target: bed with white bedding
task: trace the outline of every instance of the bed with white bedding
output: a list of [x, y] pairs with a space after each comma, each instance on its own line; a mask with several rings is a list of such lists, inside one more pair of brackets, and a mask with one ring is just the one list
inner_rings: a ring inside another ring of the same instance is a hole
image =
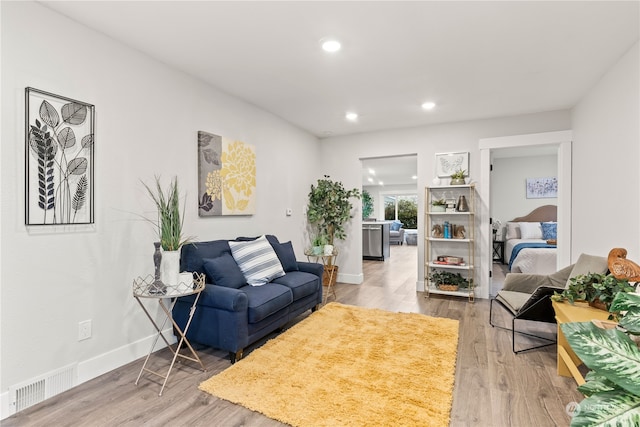
[[527, 215], [513, 219], [506, 224], [505, 243], [504, 249], [505, 253], [505, 259], [509, 264], [509, 271], [514, 273], [549, 274], [557, 271], [557, 248], [555, 244], [557, 237], [557, 211], [555, 205], [546, 205], [535, 209]]

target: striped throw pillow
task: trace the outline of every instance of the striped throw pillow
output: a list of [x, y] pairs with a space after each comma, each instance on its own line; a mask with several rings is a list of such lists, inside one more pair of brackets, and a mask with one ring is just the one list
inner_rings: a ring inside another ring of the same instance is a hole
[[240, 268], [249, 285], [254, 286], [260, 286], [270, 282], [274, 279], [285, 275], [281, 264], [273, 248], [264, 235], [253, 241], [243, 241], [239, 242], [229, 241], [229, 245], [231, 249], [233, 257]]

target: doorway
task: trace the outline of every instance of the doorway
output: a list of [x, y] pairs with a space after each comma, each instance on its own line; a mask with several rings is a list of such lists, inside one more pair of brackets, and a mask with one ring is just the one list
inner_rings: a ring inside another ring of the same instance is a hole
[[[392, 242], [390, 246], [390, 256], [388, 260], [382, 261], [362, 261], [368, 263], [375, 262], [380, 264], [379, 269], [386, 269], [390, 265], [395, 253], [397, 257], [412, 257], [415, 261], [414, 273], [416, 280], [418, 271], [417, 240], [409, 236], [417, 236], [418, 210], [417, 169], [417, 153], [381, 157], [361, 158], [362, 170], [362, 191], [367, 194], [363, 197], [363, 221], [372, 222], [392, 221], [397, 220], [403, 223], [403, 236], [400, 243]], [[364, 204], [364, 200], [369, 200], [371, 204], [371, 210], [366, 210]], [[411, 244], [407, 246], [407, 236]]]
[[478, 298], [488, 298], [492, 284], [491, 274], [493, 265], [493, 238], [492, 227], [488, 220], [491, 216], [491, 163], [493, 154], [499, 150], [529, 150], [546, 147], [551, 149], [557, 153], [557, 169], [558, 187], [557, 204], [558, 234], [557, 257], [557, 267], [570, 264], [571, 244], [571, 152], [572, 131], [559, 131], [545, 133], [483, 139], [479, 141], [481, 159], [480, 200], [480, 217], [488, 219], [480, 225], [478, 238], [481, 249], [481, 255], [479, 276], [481, 279], [479, 285]]

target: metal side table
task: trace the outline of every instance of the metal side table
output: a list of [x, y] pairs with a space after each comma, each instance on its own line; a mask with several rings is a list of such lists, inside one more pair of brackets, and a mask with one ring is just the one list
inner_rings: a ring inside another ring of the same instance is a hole
[[[135, 383], [137, 385], [144, 371], [164, 379], [159, 395], [161, 396], [170, 374], [178, 357], [199, 363], [203, 371], [207, 370], [186, 337], [187, 332], [192, 320], [200, 294], [205, 287], [205, 280], [204, 275], [195, 273], [194, 282], [190, 284], [180, 283], [175, 286], [167, 286], [160, 290], [155, 283], [154, 277], [149, 275], [144, 278], [138, 277], [133, 282], [133, 295], [155, 328], [157, 333]], [[162, 374], [147, 368], [147, 364], [160, 337], [164, 341], [173, 354], [172, 361], [166, 374]], [[187, 322], [183, 331], [172, 318], [172, 310], [178, 297], [196, 294]], [[156, 322], [143, 303], [141, 299], [155, 299], [158, 303], [165, 315], [164, 319], [161, 325]], [[162, 332], [170, 319], [174, 330], [180, 337], [175, 350]], [[180, 350], [185, 344], [192, 356], [180, 354]], [[170, 302], [164, 302], [170, 298]]]
[[337, 296], [335, 290], [335, 284], [337, 277], [336, 271], [338, 267], [334, 265], [335, 259], [337, 256], [337, 252], [334, 247], [334, 250], [332, 254], [316, 254], [310, 251], [305, 251], [308, 261], [311, 262], [311, 258], [315, 258], [314, 262], [319, 263], [319, 259], [324, 266], [323, 281], [324, 286], [326, 281], [327, 291], [324, 297], [323, 305], [327, 303], [329, 295], [332, 294], [335, 300], [337, 300]]

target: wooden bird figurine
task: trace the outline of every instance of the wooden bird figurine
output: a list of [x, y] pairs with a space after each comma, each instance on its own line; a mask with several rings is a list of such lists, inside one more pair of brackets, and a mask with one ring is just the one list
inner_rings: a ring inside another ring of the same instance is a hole
[[627, 250], [623, 248], [614, 248], [609, 252], [608, 259], [608, 268], [612, 275], [618, 279], [626, 279], [630, 282], [640, 282], [640, 265], [630, 260], [626, 259]]

